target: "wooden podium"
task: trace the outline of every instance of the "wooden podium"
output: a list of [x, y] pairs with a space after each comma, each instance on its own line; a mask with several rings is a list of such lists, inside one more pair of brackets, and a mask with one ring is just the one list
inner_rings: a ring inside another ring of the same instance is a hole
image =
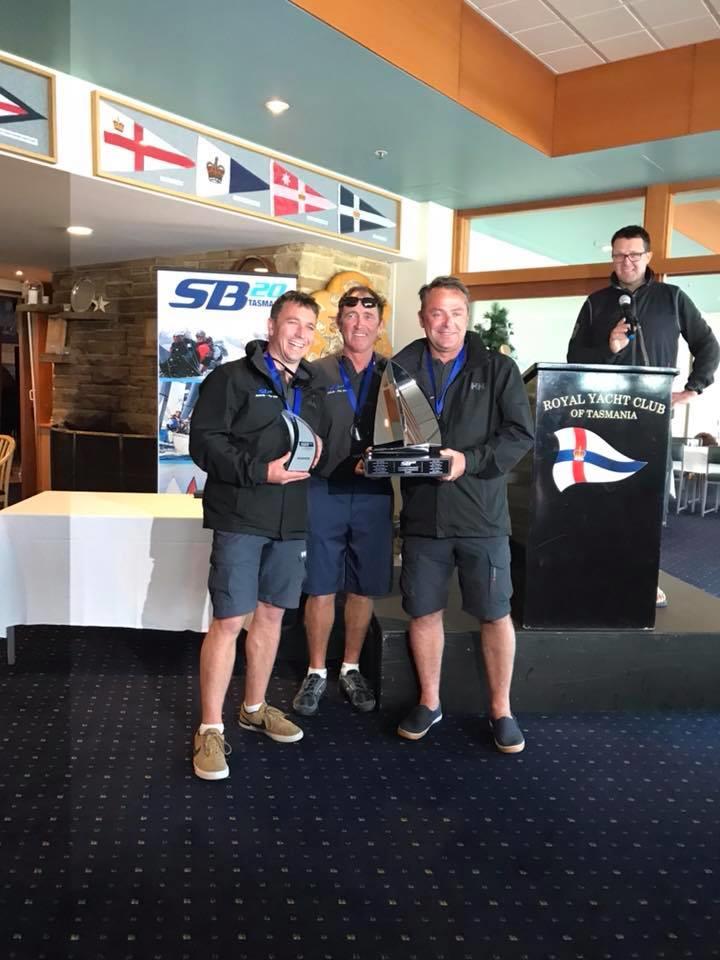
[[535, 413], [535, 449], [520, 464], [508, 489], [513, 527], [513, 565], [516, 612], [524, 627], [532, 629], [633, 629], [654, 627], [664, 494], [667, 472], [671, 406], [671, 385], [677, 370], [665, 368], [539, 363], [528, 371], [524, 378]]

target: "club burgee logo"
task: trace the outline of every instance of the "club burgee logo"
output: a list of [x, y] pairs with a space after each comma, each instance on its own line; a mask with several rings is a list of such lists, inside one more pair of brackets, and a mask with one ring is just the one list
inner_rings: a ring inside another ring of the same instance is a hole
[[647, 461], [635, 460], [622, 454], [596, 433], [581, 427], [567, 427], [554, 432], [558, 440], [559, 448], [553, 468], [553, 479], [557, 487], [561, 492], [573, 485], [580, 483], [604, 483], [621, 481], [636, 473], [646, 465]]

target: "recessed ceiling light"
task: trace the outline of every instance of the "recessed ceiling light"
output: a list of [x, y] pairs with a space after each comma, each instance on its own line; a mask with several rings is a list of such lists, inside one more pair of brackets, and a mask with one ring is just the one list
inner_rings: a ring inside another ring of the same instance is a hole
[[265, 102], [266, 108], [274, 115], [276, 116], [281, 114], [288, 110], [290, 105], [286, 102], [277, 98], [273, 98]]
[[89, 227], [77, 225], [72, 225], [67, 227], [67, 233], [73, 236], [81, 236], [83, 237], [92, 235], [93, 229]]
[[20, 270], [16, 270], [15, 272], [15, 276], [20, 277], [24, 276], [24, 271]]

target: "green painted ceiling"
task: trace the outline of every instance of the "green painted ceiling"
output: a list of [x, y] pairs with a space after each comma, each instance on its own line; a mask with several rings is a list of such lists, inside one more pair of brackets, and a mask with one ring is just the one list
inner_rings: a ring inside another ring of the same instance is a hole
[[[422, 201], [431, 200], [454, 208], [567, 195], [718, 175], [720, 133], [711, 133], [551, 160], [412, 78], [284, 0], [218, 0], [214, 3], [178, 0], [3, 0], [1, 48], [257, 143]], [[288, 99], [294, 108], [281, 118], [271, 118], [262, 104], [272, 94]], [[390, 151], [382, 162], [373, 157], [377, 147]]]

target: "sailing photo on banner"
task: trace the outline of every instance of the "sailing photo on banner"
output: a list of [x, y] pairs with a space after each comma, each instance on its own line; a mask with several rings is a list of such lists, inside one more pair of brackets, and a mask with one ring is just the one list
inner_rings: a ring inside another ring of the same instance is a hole
[[296, 287], [297, 277], [284, 275], [203, 272], [184, 269], [159, 269], [157, 275], [158, 410], [158, 453], [157, 492], [192, 494], [202, 492], [206, 474], [194, 464], [189, 455], [189, 437], [192, 414], [203, 379], [220, 365], [242, 358], [248, 341], [267, 338], [267, 323], [273, 302], [286, 291]]

